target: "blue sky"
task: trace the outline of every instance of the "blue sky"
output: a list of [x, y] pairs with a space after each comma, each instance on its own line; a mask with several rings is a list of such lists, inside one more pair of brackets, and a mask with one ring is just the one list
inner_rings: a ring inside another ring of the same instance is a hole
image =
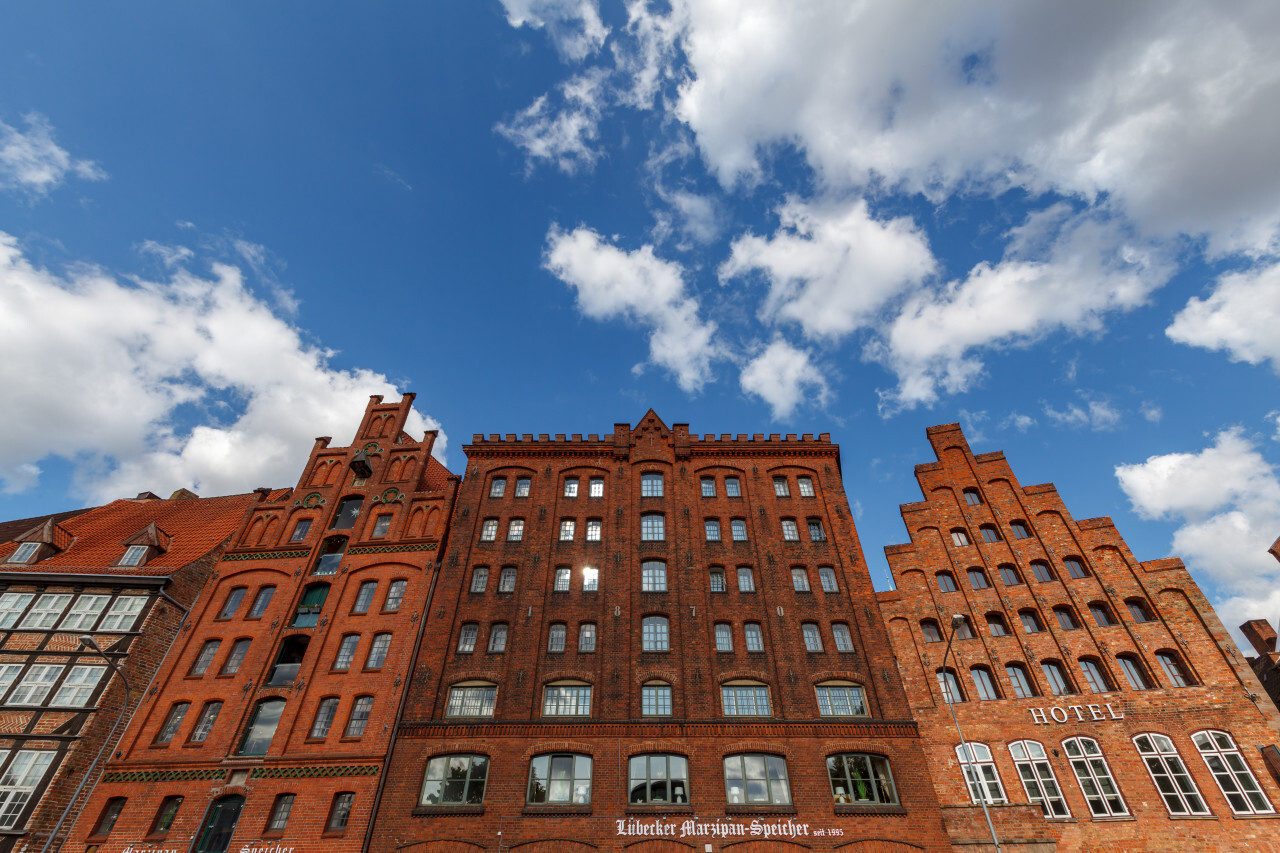
[[181, 485], [209, 495], [292, 483], [315, 435], [347, 441], [369, 393], [417, 392], [417, 428], [441, 427], [451, 469], [473, 432], [591, 433], [638, 419], [648, 407], [701, 433], [828, 433], [843, 446], [843, 474], [875, 580], [884, 586], [883, 546], [906, 539], [896, 506], [919, 498], [911, 466], [931, 459], [925, 426], [960, 420], [976, 452], [1004, 449], [1024, 484], [1055, 481], [1077, 517], [1112, 515], [1140, 559], [1181, 554], [1230, 623], [1280, 615], [1280, 567], [1264, 550], [1280, 532], [1280, 144], [1280, 8], [1265, 2], [850, 4], [841, 0], [473, 0], [463, 3], [403, 4], [10, 4], [0, 36], [0, 394], [0, 517], [15, 518]]

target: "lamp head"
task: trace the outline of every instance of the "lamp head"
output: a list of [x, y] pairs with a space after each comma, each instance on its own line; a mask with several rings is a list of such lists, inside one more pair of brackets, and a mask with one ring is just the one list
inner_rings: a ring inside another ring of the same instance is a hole
[[961, 614], [954, 614], [951, 618], [951, 623], [953, 630], [959, 627], [965, 622], [965, 617]]
[[99, 653], [102, 653], [96, 642], [91, 635], [86, 634], [81, 636], [78, 638], [79, 644], [83, 647], [88, 647]]

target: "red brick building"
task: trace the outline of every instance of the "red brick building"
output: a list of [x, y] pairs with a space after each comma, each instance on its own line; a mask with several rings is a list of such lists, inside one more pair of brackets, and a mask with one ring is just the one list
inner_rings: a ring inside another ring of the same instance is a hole
[[192, 610], [188, 623], [150, 688], [72, 834], [69, 849], [82, 853], [138, 851], [358, 851], [364, 846], [434, 582], [458, 481], [431, 454], [435, 432], [417, 440], [403, 432], [413, 394], [394, 404], [373, 396], [350, 448], [329, 447], [330, 438], [318, 438], [295, 489], [261, 491]]
[[805, 850], [904, 851], [949, 849], [922, 744], [899, 680], [841, 482], [839, 450], [827, 436], [693, 436], [683, 424], [669, 428], [650, 410], [636, 427], [619, 423], [609, 435], [476, 436], [466, 449], [469, 464], [370, 847], [372, 851]]
[[59, 842], [64, 839], [101, 770], [97, 756], [108, 757], [126, 719], [139, 702], [176, 636], [183, 616], [209, 577], [228, 540], [255, 499], [253, 495], [202, 499], [182, 490], [166, 501], [149, 493], [96, 508], [3, 525], [6, 543], [0, 546], [0, 851], [42, 849], [57, 826]]
[[[1021, 486], [1001, 453], [972, 454], [957, 424], [927, 431], [938, 461], [917, 466], [916, 475], [925, 500], [900, 507], [911, 543], [885, 548], [898, 590], [878, 594], [913, 715], [928, 744], [935, 786], [955, 849], [992, 849], [979, 798], [986, 798], [996, 834], [1006, 850], [1270, 850], [1280, 849], [1280, 787], [1268, 768], [1264, 750], [1274, 751], [1280, 718], [1180, 559], [1136, 560], [1109, 518], [1073, 519], [1052, 485]], [[972, 753], [964, 751], [949, 710], [953, 710]]]

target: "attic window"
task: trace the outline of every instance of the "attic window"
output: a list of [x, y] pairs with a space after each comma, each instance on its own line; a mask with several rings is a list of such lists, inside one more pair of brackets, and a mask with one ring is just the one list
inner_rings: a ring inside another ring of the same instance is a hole
[[118, 564], [122, 566], [139, 566], [144, 562], [148, 554], [149, 546], [145, 545], [129, 545], [120, 560]]
[[12, 563], [28, 563], [35, 555], [39, 547], [40, 543], [32, 542], [24, 542], [19, 544], [18, 548], [7, 558], [7, 562]]

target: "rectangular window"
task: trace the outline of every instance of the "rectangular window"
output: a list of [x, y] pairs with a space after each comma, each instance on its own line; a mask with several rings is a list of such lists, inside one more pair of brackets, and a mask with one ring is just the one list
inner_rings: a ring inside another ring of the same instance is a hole
[[596, 648], [596, 625], [589, 623], [584, 623], [579, 626], [578, 651], [583, 653], [594, 652]]
[[460, 754], [433, 757], [428, 763], [419, 802], [420, 806], [483, 805], [489, 759], [481, 755]]
[[785, 476], [773, 477], [773, 483], [775, 492], [775, 496], [781, 498], [790, 496], [789, 485]]
[[530, 493], [531, 478], [525, 477], [521, 477], [516, 479], [514, 496], [517, 498], [527, 498]]
[[664, 481], [662, 473], [649, 473], [641, 475], [641, 497], [662, 497], [664, 493]]
[[745, 567], [741, 567], [737, 569], [738, 587], [740, 592], [755, 592], [754, 578], [752, 569]]
[[1092, 813], [1096, 817], [1128, 816], [1128, 810], [1115, 784], [1107, 763], [1096, 741], [1083, 737], [1067, 739], [1063, 744], [1070, 764]]
[[548, 685], [545, 690], [543, 712], [544, 716], [590, 716], [592, 687], [585, 685]]
[[581, 804], [590, 804], [592, 760], [589, 756], [569, 754], [549, 754], [535, 757], [531, 762], [527, 802], [534, 804], [546, 803]]
[[819, 573], [821, 585], [824, 592], [833, 593], [839, 591], [839, 587], [836, 574], [833, 568], [828, 566], [819, 567]]
[[751, 686], [723, 685], [722, 690], [722, 702], [725, 716], [769, 716], [771, 712], [767, 686]]
[[720, 521], [713, 519], [709, 519], [704, 522], [706, 540], [709, 542], [718, 542], [721, 540], [720, 525]]
[[553, 653], [563, 653], [565, 649], [567, 630], [564, 624], [556, 623], [549, 626], [548, 641], [548, 652]]
[[642, 566], [642, 591], [649, 592], [667, 592], [666, 565], [663, 561], [643, 561]]
[[364, 734], [372, 710], [373, 696], [360, 696], [354, 703], [344, 736], [349, 738], [360, 737]]
[[802, 625], [802, 634], [807, 652], [820, 652], [824, 651], [820, 633], [817, 625], [812, 623], [806, 623]]
[[558, 567], [555, 571], [553, 586], [553, 592], [569, 592], [571, 585], [571, 569], [568, 567]]
[[[23, 811], [53, 760], [56, 752], [43, 750], [21, 750], [15, 755], [8, 768], [0, 779], [0, 829], [14, 829]], [[123, 798], [120, 798], [120, 807], [123, 808]]]
[[604, 495], [604, 478], [592, 477], [589, 482], [589, 498], [602, 498]]
[[670, 716], [672, 712], [672, 697], [670, 685], [647, 685], [642, 687], [642, 716]]
[[343, 635], [332, 669], [339, 671], [343, 671], [348, 670], [355, 657], [359, 642], [359, 635], [353, 634]]
[[566, 498], [576, 498], [578, 495], [579, 479], [576, 477], [567, 477], [564, 482], [564, 489], [563, 496]]
[[202, 743], [206, 741], [214, 726], [223, 704], [221, 701], [212, 701], [205, 704], [195, 725], [189, 737], [189, 741], [193, 743]]
[[586, 523], [585, 540], [589, 542], [597, 542], [601, 541], [602, 535], [602, 521], [598, 519], [589, 519]]
[[598, 591], [598, 584], [599, 570], [594, 567], [588, 566], [583, 568], [583, 592], [593, 592]]
[[276, 588], [273, 586], [264, 586], [258, 590], [246, 618], [249, 619], [259, 619], [264, 615], [273, 597]]
[[21, 672], [23, 668], [23, 664], [0, 664], [0, 698], [6, 692]]
[[92, 666], [78, 665], [71, 667], [70, 671], [51, 703], [55, 706], [69, 706], [82, 707], [88, 704], [91, 695], [106, 670], [106, 666]]
[[731, 533], [733, 541], [738, 542], [743, 542], [747, 541], [747, 531], [746, 524], [744, 519], [731, 519]]
[[797, 567], [792, 569], [791, 572], [793, 583], [793, 589], [798, 592], [810, 592], [811, 590], [806, 569]]
[[783, 538], [786, 541], [799, 541], [798, 528], [796, 522], [791, 519], [783, 519], [781, 523]]
[[1070, 818], [1070, 813], [1043, 746], [1038, 741], [1014, 741], [1008, 747], [1029, 801], [1039, 805], [1047, 818]]
[[1077, 557], [1066, 557], [1063, 561], [1067, 568], [1070, 576], [1077, 579], [1083, 578], [1089, 576], [1082, 562]]
[[748, 652], [761, 652], [764, 650], [761, 629], [759, 624], [753, 623], [746, 623], [744, 627], [744, 632], [746, 643], [746, 648]]
[[99, 626], [97, 631], [131, 631], [147, 600], [146, 596], [119, 596], [113, 603], [108, 613]]
[[391, 641], [392, 635], [389, 633], [380, 633], [375, 635], [365, 665], [365, 669], [379, 669], [384, 665]]
[[220, 646], [220, 640], [207, 640], [203, 645], [198, 655], [189, 672], [189, 675], [198, 677], [204, 675], [213, 661]]
[[721, 593], [726, 591], [726, 582], [723, 570], [717, 569], [713, 569], [710, 573], [710, 591], [714, 593], [719, 592]]
[[41, 595], [23, 620], [21, 628], [47, 629], [52, 627], [71, 600], [72, 594], [47, 594]]
[[1022, 581], [1015, 568], [1006, 564], [998, 566], [998, 571], [1004, 584], [1010, 586], [1021, 585]]
[[296, 796], [292, 794], [280, 794], [275, 799], [265, 832], [272, 833], [281, 833], [286, 829]]
[[825, 541], [825, 532], [822, 523], [819, 519], [808, 519], [807, 522], [808, 529], [811, 540], [815, 542], [821, 541]]
[[733, 652], [732, 630], [730, 625], [726, 623], [717, 623], [715, 626], [715, 643], [717, 652]]
[[504, 653], [507, 641], [508, 626], [504, 624], [496, 624], [491, 627], [488, 648], [489, 653]]
[[11, 628], [16, 624], [22, 613], [34, 598], [34, 594], [24, 593], [6, 593], [0, 596], [0, 628]]
[[376, 517], [374, 527], [370, 538], [382, 538], [386, 537], [389, 531], [392, 518], [391, 514], [382, 514]]
[[495, 541], [498, 527], [498, 520], [493, 518], [483, 520], [480, 535], [480, 541], [485, 542], [490, 542]]
[[642, 651], [669, 651], [669, 623], [666, 617], [660, 616], [644, 617], [642, 624]]
[[842, 652], [851, 652], [854, 650], [850, 631], [847, 625], [840, 623], [835, 623], [831, 626], [836, 645], [837, 651]]
[[505, 593], [514, 592], [516, 583], [517, 573], [515, 567], [504, 567], [500, 575], [498, 592]]
[[67, 616], [62, 621], [60, 629], [66, 631], [90, 631], [105, 608], [111, 596], [105, 595], [80, 595], [76, 600]]
[[489, 494], [489, 498], [500, 498], [504, 496], [507, 482], [505, 478], [494, 478], [491, 482]]
[[481, 566], [473, 569], [470, 588], [470, 592], [475, 593], [483, 593], [486, 589], [489, 570], [488, 567]]
[[559, 537], [560, 541], [573, 541], [575, 534], [575, 520], [569, 519], [565, 519], [560, 522], [560, 526]]
[[235, 641], [224, 663], [220, 674], [225, 675], [235, 675], [245, 659], [251, 643], [251, 639], [243, 638]]
[[641, 517], [641, 541], [665, 541], [665, 517], [660, 514], [646, 514]]
[[457, 650], [460, 653], [470, 653], [474, 652], [476, 642], [478, 634], [478, 627], [474, 622], [461, 625]]
[[130, 545], [126, 549], [119, 561], [118, 565], [131, 567], [136, 566], [140, 566], [144, 561], [148, 553], [149, 546], [143, 545]]
[[801, 497], [815, 497], [815, 492], [812, 478], [805, 476], [801, 476], [797, 478], [798, 489]]
[[772, 804], [789, 805], [791, 801], [787, 770], [785, 759], [777, 756], [761, 754], [728, 755], [724, 760], [725, 789], [727, 802], [732, 805]]
[[868, 714], [862, 688], [854, 685], [840, 685], [838, 686], [817, 686], [816, 691], [820, 715], [825, 716], [864, 716]]
[[337, 712], [340, 700], [336, 697], [327, 697], [320, 701], [309, 737], [317, 739], [326, 738], [330, 731]]
[[190, 702], [179, 702], [172, 706], [163, 723], [155, 739], [155, 744], [170, 744], [177, 734], [190, 707]]
[[736, 498], [741, 497], [740, 480], [736, 477], [725, 477], [725, 489], [727, 497]]
[[5, 561], [9, 563], [28, 563], [40, 547], [40, 543], [34, 542], [23, 542], [13, 551]]
[[701, 477], [701, 493], [702, 497], [712, 498], [716, 497], [716, 482], [714, 477]]
[[509, 523], [507, 541], [515, 542], [522, 541], [524, 529], [524, 519], [512, 519]]
[[496, 698], [496, 686], [466, 686], [450, 688], [446, 712], [447, 717], [493, 717]]
[[305, 540], [313, 522], [309, 519], [301, 519], [296, 524], [290, 538], [289, 542], [297, 542]]
[[350, 792], [343, 792], [335, 795], [324, 832], [331, 833], [340, 833], [346, 830], [349, 821], [355, 794]]
[[261, 701], [256, 706], [240, 746], [239, 755], [265, 755], [268, 751], [286, 704], [284, 699], [274, 698]]
[[1000, 541], [1000, 537], [997, 530], [993, 527], [984, 525], [980, 529], [982, 537], [985, 542], [992, 543]]
[[377, 581], [365, 581], [360, 584], [355, 602], [352, 608], [352, 614], [358, 614], [367, 613], [373, 602], [376, 593], [377, 585]]

